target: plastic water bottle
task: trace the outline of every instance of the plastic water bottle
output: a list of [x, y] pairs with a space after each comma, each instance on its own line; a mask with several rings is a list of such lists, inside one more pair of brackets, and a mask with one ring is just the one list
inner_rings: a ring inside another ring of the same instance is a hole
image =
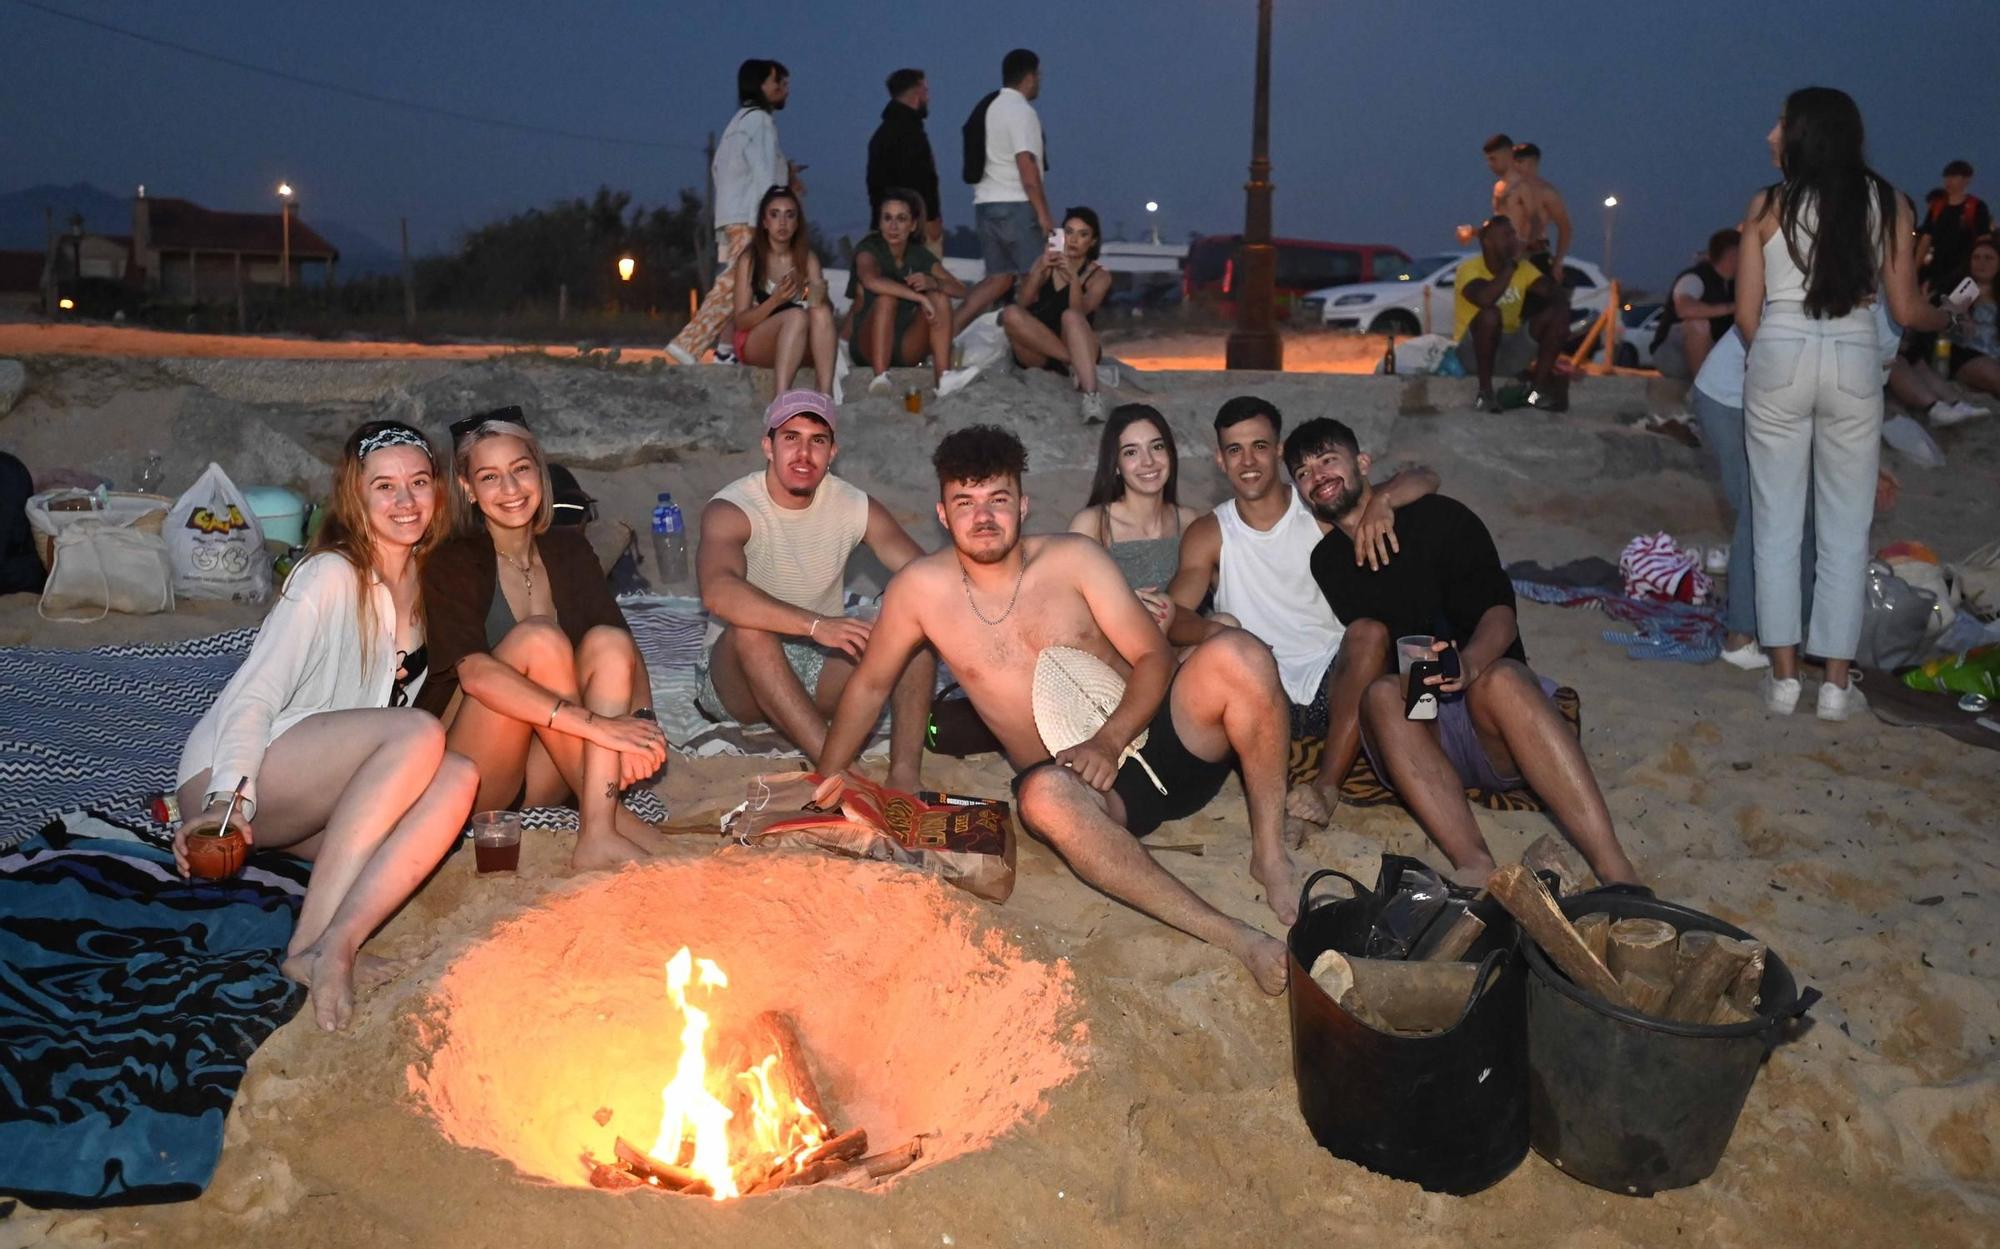
[[652, 514], [652, 538], [657, 589], [668, 590], [683, 588], [688, 576], [688, 566], [684, 518], [669, 492], [660, 492], [657, 497], [658, 502]]

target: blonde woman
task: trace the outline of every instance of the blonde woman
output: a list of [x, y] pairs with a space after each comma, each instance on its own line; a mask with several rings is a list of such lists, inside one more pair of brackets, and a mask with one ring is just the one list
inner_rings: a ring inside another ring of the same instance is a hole
[[658, 772], [665, 759], [665, 739], [653, 717], [646, 667], [590, 546], [577, 528], [551, 528], [552, 500], [546, 458], [518, 406], [470, 417], [453, 425], [456, 532], [424, 563], [423, 582], [431, 616], [433, 674], [417, 704], [443, 721], [451, 749], [473, 760], [480, 770], [479, 810], [564, 803], [574, 797], [581, 823], [571, 865], [576, 870], [603, 869], [644, 856], [657, 831], [621, 806], [620, 792]]
[[180, 810], [195, 813], [175, 831], [176, 866], [186, 875], [186, 838], [194, 831], [218, 827], [234, 790], [242, 787], [237, 826], [260, 848], [284, 850], [313, 862], [311, 878], [283, 967], [284, 974], [309, 986], [314, 1017], [324, 1030], [342, 1029], [351, 1017], [355, 981], [371, 979], [385, 965], [357, 952], [369, 935], [409, 898], [451, 847], [471, 806], [478, 777], [468, 760], [450, 753], [438, 721], [408, 706], [427, 676], [425, 619], [416, 564], [447, 530], [432, 449], [420, 432], [397, 422], [370, 422], [349, 436], [336, 472], [328, 517], [309, 556], [293, 570], [245, 660], [192, 732], [177, 771]]

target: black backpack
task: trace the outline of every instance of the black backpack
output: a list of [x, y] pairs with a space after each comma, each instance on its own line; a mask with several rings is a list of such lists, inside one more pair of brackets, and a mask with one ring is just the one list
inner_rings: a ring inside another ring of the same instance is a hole
[[583, 490], [571, 469], [559, 464], [549, 463], [548, 468], [551, 484], [552, 524], [581, 527], [596, 519], [595, 499]]
[[26, 514], [27, 501], [33, 493], [32, 477], [22, 461], [10, 454], [0, 452], [0, 594], [25, 592], [40, 593], [45, 575]]
[[961, 177], [966, 184], [975, 185], [983, 179], [986, 163], [986, 121], [988, 110], [999, 93], [995, 90], [978, 101], [962, 128], [963, 154]]

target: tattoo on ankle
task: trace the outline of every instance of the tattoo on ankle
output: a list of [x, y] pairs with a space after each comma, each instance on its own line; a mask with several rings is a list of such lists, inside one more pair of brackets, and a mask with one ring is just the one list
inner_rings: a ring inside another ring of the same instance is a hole
[[615, 802], [620, 796], [620, 789], [616, 782], [610, 782], [606, 784], [606, 796]]

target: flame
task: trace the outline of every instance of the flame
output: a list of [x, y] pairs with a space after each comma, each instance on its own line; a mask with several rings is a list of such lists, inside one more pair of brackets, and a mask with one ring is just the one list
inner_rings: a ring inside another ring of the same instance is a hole
[[[763, 1177], [789, 1163], [795, 1163], [832, 1136], [829, 1128], [782, 1079], [773, 1078], [782, 1058], [775, 1051], [735, 1072], [710, 1073], [706, 1050], [712, 1017], [689, 1001], [689, 984], [710, 994], [728, 986], [728, 977], [712, 959], [696, 958], [683, 946], [665, 966], [667, 995], [683, 1016], [680, 1053], [671, 1080], [662, 1088], [662, 1119], [651, 1155], [664, 1162], [685, 1166], [708, 1185], [716, 1201], [740, 1196], [739, 1171], [746, 1181]], [[742, 1122], [718, 1090], [749, 1109]]]

